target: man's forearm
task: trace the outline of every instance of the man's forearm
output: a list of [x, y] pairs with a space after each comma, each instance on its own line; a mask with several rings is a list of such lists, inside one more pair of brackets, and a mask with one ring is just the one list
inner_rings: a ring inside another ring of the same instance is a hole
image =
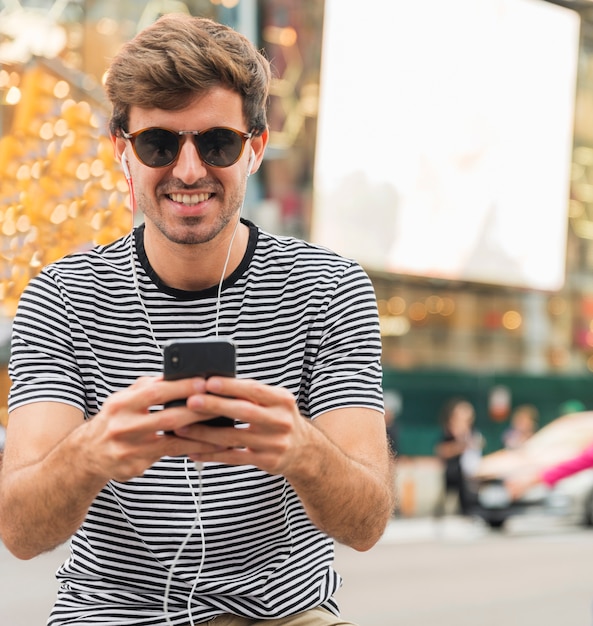
[[387, 522], [394, 508], [395, 499], [387, 486], [368, 473], [368, 469], [358, 464], [358, 468], [353, 467], [347, 472], [351, 482], [347, 490], [335, 488], [318, 494], [316, 498], [309, 498], [305, 506], [314, 523], [322, 530], [337, 541], [362, 552], [373, 547], [383, 534]]
[[18, 558], [29, 559], [54, 548], [68, 540], [81, 524], [91, 503], [103, 485], [97, 480], [85, 475], [81, 468], [76, 466], [76, 455], [70, 455], [71, 446], [63, 445], [51, 451], [44, 459], [29, 465], [13, 469], [9, 472], [0, 471], [0, 536], [8, 549]]
[[371, 467], [349, 458], [336, 446], [320, 433], [325, 441], [319, 441], [320, 448], [307, 456], [307, 461], [290, 481], [297, 492], [310, 518], [318, 528], [339, 542], [361, 551], [369, 549], [380, 539], [395, 506], [393, 471], [393, 464], [378, 463]]

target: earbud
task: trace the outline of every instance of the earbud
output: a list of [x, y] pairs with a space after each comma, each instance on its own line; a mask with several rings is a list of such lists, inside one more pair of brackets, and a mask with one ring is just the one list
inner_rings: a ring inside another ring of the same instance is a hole
[[125, 176], [128, 181], [130, 181], [131, 177], [131, 175], [129, 169], [127, 156], [125, 152], [122, 153], [121, 162], [122, 168]]
[[247, 176], [251, 175], [252, 171], [252, 168], [255, 162], [256, 158], [255, 152], [254, 152], [253, 148], [251, 148], [251, 152], [248, 163], [247, 172]]

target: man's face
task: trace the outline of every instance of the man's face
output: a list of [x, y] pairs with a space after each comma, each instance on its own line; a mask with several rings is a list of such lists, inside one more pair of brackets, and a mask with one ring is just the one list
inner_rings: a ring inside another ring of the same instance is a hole
[[[181, 145], [177, 160], [171, 165], [160, 168], [151, 168], [142, 163], [133, 152], [130, 141], [118, 138], [115, 145], [119, 153], [125, 149], [133, 182], [137, 208], [143, 212], [148, 229], [151, 224], [170, 242], [180, 244], [197, 244], [211, 241], [231, 222], [233, 226], [244, 197], [247, 177], [247, 169], [252, 141], [256, 150], [262, 147], [262, 137], [247, 141], [240, 159], [228, 168], [218, 168], [207, 165], [200, 159], [192, 134], [180, 137]], [[243, 118], [241, 97], [236, 93], [220, 87], [216, 87], [195, 97], [186, 108], [174, 111], [131, 107], [128, 132], [132, 133], [148, 127], [160, 127], [176, 131], [187, 130], [201, 131], [218, 126], [229, 127], [245, 133], [249, 131]]]

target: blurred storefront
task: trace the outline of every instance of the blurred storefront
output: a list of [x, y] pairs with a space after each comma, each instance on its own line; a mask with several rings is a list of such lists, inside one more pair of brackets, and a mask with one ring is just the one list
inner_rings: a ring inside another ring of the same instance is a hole
[[[112, 239], [130, 230], [133, 220], [128, 202], [126, 183], [115, 160], [106, 129], [109, 110], [100, 85], [107, 63], [123, 42], [164, 12], [182, 11], [223, 21], [243, 32], [264, 49], [274, 65], [275, 77], [270, 103], [270, 145], [262, 168], [251, 180], [244, 214], [272, 232], [308, 238], [311, 232], [324, 10], [324, 0], [151, 0], [49, 0], [0, 2], [0, 363], [7, 363], [10, 321], [25, 283], [44, 265], [73, 250]], [[575, 116], [565, 282], [562, 288], [551, 292], [456, 281], [422, 278], [369, 270], [379, 298], [383, 338], [386, 386], [402, 394], [400, 429], [403, 454], [431, 454], [439, 405], [448, 395], [465, 394], [476, 403], [479, 420], [493, 447], [512, 405], [522, 402], [538, 403], [543, 422], [552, 419], [562, 402], [574, 398], [593, 410], [593, 10], [585, 3], [560, 3], [578, 12], [582, 19]], [[492, 412], [493, 389], [508, 389], [508, 407], [501, 412]], [[0, 380], [0, 421], [6, 421], [5, 399], [8, 381], [4, 366]], [[365, 111], [351, 126], [365, 125]], [[357, 89], [355, 75], [350, 89]], [[349, 139], [353, 151], [356, 136]]]

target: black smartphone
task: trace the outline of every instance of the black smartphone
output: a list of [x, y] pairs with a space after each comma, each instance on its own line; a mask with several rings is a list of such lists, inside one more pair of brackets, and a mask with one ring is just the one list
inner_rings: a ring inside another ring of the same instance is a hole
[[[205, 339], [191, 339], [173, 340], [166, 343], [164, 347], [164, 380], [176, 380], [195, 377], [225, 376], [233, 378], [236, 374], [236, 350], [235, 345], [232, 341], [222, 338], [209, 338]], [[231, 427], [235, 425], [235, 420], [224, 416], [218, 416], [200, 423], [216, 427]], [[185, 405], [187, 399], [183, 398], [166, 403], [165, 408]], [[175, 434], [169, 431], [165, 434]]]

